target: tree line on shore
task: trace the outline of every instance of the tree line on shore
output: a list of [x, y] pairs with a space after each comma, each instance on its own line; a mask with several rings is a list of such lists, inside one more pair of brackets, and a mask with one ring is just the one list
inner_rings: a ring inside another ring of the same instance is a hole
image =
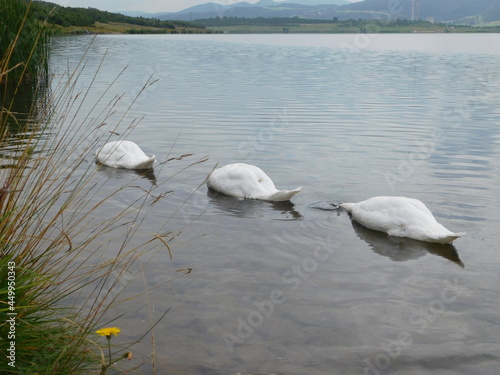
[[177, 27], [193, 27], [192, 22], [182, 21], [159, 20], [155, 18], [135, 17], [128, 16], [118, 13], [103, 11], [93, 8], [63, 7], [53, 3], [40, 1], [35, 3], [35, 8], [36, 16], [41, 20], [46, 20], [48, 23], [65, 27], [71, 26], [90, 27], [94, 26], [96, 22], [105, 23], [113, 22], [120, 23], [125, 23], [140, 26], [169, 29], [174, 29]]

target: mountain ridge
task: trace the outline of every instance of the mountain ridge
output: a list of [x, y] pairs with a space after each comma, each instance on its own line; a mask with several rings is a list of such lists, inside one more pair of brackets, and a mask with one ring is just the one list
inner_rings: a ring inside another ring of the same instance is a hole
[[[249, 18], [295, 17], [311, 19], [326, 20], [339, 19], [337, 20], [360, 19], [366, 20], [373, 19], [391, 20], [402, 19], [416, 19], [455, 24], [478, 25], [500, 20], [500, 0], [417, 0], [413, 4], [411, 0], [400, 0], [396, 2], [385, 0], [366, 0], [354, 3], [347, 3], [343, 0], [293, 0], [282, 2], [276, 2], [272, 0], [262, 0], [253, 4], [244, 1], [229, 5], [224, 5], [210, 2], [187, 8], [178, 12], [151, 14], [161, 20], [172, 20], [193, 21], [197, 19], [221, 18], [226, 17]], [[418, 2], [419, 7], [411, 7]]]

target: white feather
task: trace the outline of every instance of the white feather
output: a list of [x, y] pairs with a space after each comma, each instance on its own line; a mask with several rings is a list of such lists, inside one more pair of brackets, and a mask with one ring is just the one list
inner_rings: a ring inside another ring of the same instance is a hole
[[216, 191], [231, 196], [239, 198], [256, 199], [270, 201], [288, 201], [301, 190], [301, 187], [291, 190], [278, 190], [271, 179], [259, 168], [253, 165], [242, 163], [234, 163], [214, 170], [210, 175], [207, 181], [207, 186]]
[[368, 228], [374, 230], [384, 232], [392, 236], [410, 238], [423, 241], [443, 244], [451, 242], [466, 233], [454, 233], [447, 229], [437, 221], [429, 209], [420, 201], [416, 199], [403, 197], [393, 197], [382, 196], [378, 197], [374, 197], [358, 203], [344, 203], [339, 205], [349, 212], [355, 221]]
[[137, 169], [148, 169], [152, 168], [155, 160], [155, 156], [149, 157], [145, 154], [139, 146], [133, 142], [122, 140], [107, 143], [96, 152], [97, 161], [102, 164], [114, 168]]

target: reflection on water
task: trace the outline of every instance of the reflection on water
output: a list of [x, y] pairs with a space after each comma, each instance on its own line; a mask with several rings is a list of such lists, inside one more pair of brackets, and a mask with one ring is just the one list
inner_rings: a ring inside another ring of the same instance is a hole
[[0, 142], [0, 168], [12, 168], [16, 166], [16, 162], [25, 152], [26, 148], [29, 147], [29, 152], [31, 156], [37, 156], [41, 152], [42, 146], [48, 135], [44, 123], [40, 122], [45, 118], [43, 116], [50, 111], [50, 102], [48, 99], [48, 83], [41, 78], [38, 88], [34, 86], [32, 82], [28, 83], [14, 84], [0, 85], [2, 94], [0, 97], [0, 128], [2, 131]]
[[100, 173], [104, 174], [107, 178], [121, 180], [119, 179], [127, 178], [129, 174], [134, 174], [138, 176], [151, 182], [152, 185], [156, 185], [157, 182], [155, 174], [154, 169], [142, 170], [134, 170], [118, 168], [115, 168], [100, 164], [96, 162], [96, 165]]
[[[124, 133], [115, 122], [138, 124], [128, 138], [162, 161], [173, 155], [210, 156], [207, 163], [192, 163], [186, 158], [155, 166], [155, 176], [138, 177], [134, 172], [95, 167], [109, 177], [101, 193], [106, 194], [132, 179], [139, 189], [150, 189], [159, 200], [149, 208], [136, 242], [147, 241], [151, 233], [162, 233], [181, 228], [170, 243], [173, 260], [165, 250], [140, 266], [141, 277], [131, 280], [124, 292], [128, 296], [141, 296], [120, 309], [123, 338], [134, 341], [150, 328], [150, 322], [171, 308], [165, 318], [155, 326], [157, 371], [162, 373], [191, 374], [272, 373], [292, 375], [372, 374], [385, 373], [403, 375], [456, 373], [486, 375], [497, 373], [500, 330], [496, 318], [500, 309], [498, 246], [500, 146], [498, 126], [500, 83], [498, 64], [500, 35], [372, 35], [365, 49], [354, 44], [352, 35], [98, 36], [88, 51], [87, 68], [77, 82], [83, 86], [94, 81], [89, 97], [104, 99], [94, 104], [97, 111], [117, 95], [129, 104], [152, 75], [160, 80], [148, 86], [123, 119], [107, 118], [101, 129]], [[330, 203], [357, 201], [380, 195], [408, 196], [423, 200], [442, 224], [468, 234], [456, 241], [452, 247], [394, 238], [360, 228]], [[260, 166], [282, 186], [303, 186], [303, 190], [287, 204], [242, 200], [211, 193], [203, 182], [216, 164], [243, 162]], [[84, 36], [55, 39], [52, 67], [56, 73], [77, 61], [91, 39]], [[103, 216], [127, 206], [136, 199], [134, 189], [124, 190], [104, 207]], [[398, 348], [389, 345], [400, 337], [410, 337], [412, 342]], [[284, 299], [270, 303], [273, 291], [282, 291]], [[152, 347], [143, 340], [137, 350], [147, 354]], [[178, 269], [192, 268], [192, 272], [177, 280]], [[230, 351], [224, 338], [229, 334], [236, 342]], [[127, 66], [111, 90], [108, 85]], [[112, 245], [101, 256], [113, 256]], [[154, 288], [144, 296], [144, 283]], [[452, 358], [467, 358], [457, 366]], [[153, 372], [146, 365], [141, 372]], [[152, 314], [147, 301], [153, 301]]]
[[[387, 234], [369, 229], [358, 223], [349, 215], [353, 229], [358, 237], [368, 243], [374, 252], [380, 255], [385, 256], [394, 261], [405, 261], [417, 259], [429, 253], [440, 256], [457, 264], [463, 268], [464, 264], [460, 259], [457, 251], [454, 245], [448, 244], [441, 244], [425, 242], [406, 238], [391, 236]], [[337, 204], [326, 201], [312, 203], [309, 207], [328, 211], [343, 211]]]
[[354, 220], [351, 220], [352, 225], [358, 237], [365, 241], [369, 244], [373, 251], [380, 255], [387, 257], [394, 261], [405, 261], [417, 259], [429, 253], [440, 256], [453, 262], [464, 268], [463, 262], [460, 259], [456, 249], [453, 245], [445, 244], [447, 245], [430, 243], [405, 238], [390, 236], [386, 234], [368, 229], [358, 223]]
[[277, 220], [295, 220], [304, 218], [295, 208], [295, 205], [290, 201], [276, 202], [272, 202], [250, 199], [240, 199], [222, 194], [211, 189], [207, 189], [207, 195], [210, 199], [210, 203], [219, 210], [225, 212], [230, 215], [240, 218], [254, 218], [268, 213], [268, 209], [270, 209], [278, 212], [280, 216]]

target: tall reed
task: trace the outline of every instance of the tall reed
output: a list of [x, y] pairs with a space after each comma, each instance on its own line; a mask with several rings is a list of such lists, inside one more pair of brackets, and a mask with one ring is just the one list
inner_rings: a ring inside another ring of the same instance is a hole
[[34, 82], [38, 80], [39, 76], [43, 74], [47, 75], [48, 71], [48, 55], [49, 47], [47, 43], [49, 36], [49, 31], [45, 26], [38, 18], [33, 9], [33, 2], [25, 0], [0, 0], [0, 50], [2, 53], [2, 58], [0, 62], [0, 83], [6, 81], [9, 77], [12, 81], [17, 82], [21, 79], [28, 79]]
[[[35, 13], [33, 9], [32, 1], [22, 0], [0, 0], [0, 127], [2, 131], [0, 137], [5, 137], [8, 130], [21, 131], [19, 121], [24, 120], [18, 116], [32, 110], [31, 104], [37, 99], [33, 98], [47, 87], [49, 77], [48, 68], [49, 44], [50, 33], [48, 29]], [[11, 124], [10, 128], [5, 125]]]
[[[116, 113], [121, 98], [113, 97], [106, 108], [96, 113], [82, 113], [83, 103], [90, 101], [89, 88], [77, 90], [77, 83], [84, 68], [84, 64], [57, 82], [52, 82], [46, 98], [42, 102], [36, 95], [29, 127], [18, 131], [23, 137], [13, 139], [2, 121], [0, 145], [0, 374], [90, 374], [101, 370], [100, 350], [94, 339], [94, 331], [107, 323], [114, 314], [112, 308], [120, 299], [119, 287], [123, 277], [138, 260], [148, 262], [157, 251], [170, 250], [169, 240], [179, 233], [160, 227], [147, 239], [140, 241], [135, 239], [145, 217], [168, 192], [152, 193], [161, 189], [161, 184], [152, 184], [149, 189], [137, 188], [134, 182], [107, 193], [102, 189], [106, 182], [105, 175], [96, 173], [96, 165], [91, 162], [95, 149], [117, 131], [126, 136], [137, 124], [123, 124], [123, 116]], [[99, 210], [126, 188], [135, 189], [135, 198], [118, 209], [114, 215], [104, 217]], [[9, 45], [0, 64], [0, 77], [4, 78], [21, 65], [10, 60], [17, 45]], [[105, 256], [103, 252], [112, 243], [114, 250], [113, 255]], [[4, 106], [3, 111], [12, 119], [17, 115]], [[36, 45], [27, 58], [35, 56]], [[105, 123], [108, 128], [110, 132], [102, 131]], [[106, 99], [102, 97], [96, 99], [96, 103]], [[20, 31], [16, 40], [23, 39]], [[37, 37], [35, 44], [40, 43], [42, 39]], [[147, 81], [144, 90], [153, 82]]]

